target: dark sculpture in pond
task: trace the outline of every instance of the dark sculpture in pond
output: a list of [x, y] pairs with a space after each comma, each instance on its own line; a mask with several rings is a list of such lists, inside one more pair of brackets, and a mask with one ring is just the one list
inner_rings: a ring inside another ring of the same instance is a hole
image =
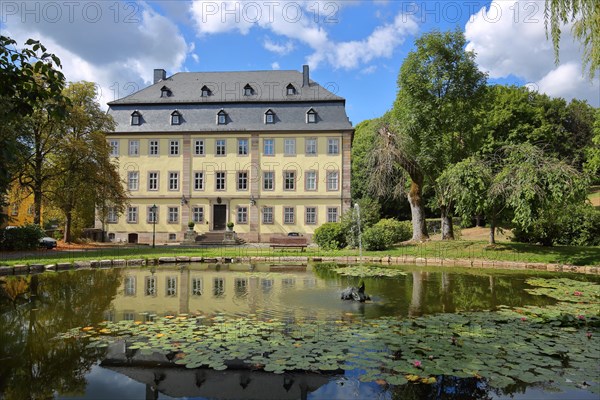
[[365, 294], [365, 285], [363, 281], [359, 288], [353, 287], [349, 287], [343, 290], [341, 294], [341, 300], [352, 300], [361, 302], [365, 302], [366, 300], [370, 300], [369, 296]]

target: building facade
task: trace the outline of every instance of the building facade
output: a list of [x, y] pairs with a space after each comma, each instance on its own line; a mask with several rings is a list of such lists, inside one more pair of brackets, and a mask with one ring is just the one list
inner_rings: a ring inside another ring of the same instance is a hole
[[131, 95], [109, 103], [109, 111], [118, 126], [106, 136], [129, 193], [130, 203], [122, 216], [110, 209], [104, 223], [97, 221], [97, 229], [103, 226], [111, 240], [132, 242], [151, 243], [154, 234], [156, 243], [182, 241], [189, 222], [194, 222], [197, 233], [225, 230], [227, 223], [234, 222], [237, 235], [250, 242], [266, 242], [272, 237], [298, 232], [310, 238], [317, 227], [326, 222], [339, 221], [340, 215], [350, 207], [350, 154], [353, 129], [345, 111], [345, 100], [310, 79], [308, 65], [301, 71], [268, 71], [179, 73], [167, 78], [164, 70], [154, 70], [154, 84]]

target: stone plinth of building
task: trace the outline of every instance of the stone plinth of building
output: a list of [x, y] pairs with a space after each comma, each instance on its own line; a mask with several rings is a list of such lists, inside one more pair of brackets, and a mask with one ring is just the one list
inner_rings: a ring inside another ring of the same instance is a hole
[[193, 230], [189, 230], [184, 233], [184, 239], [183, 243], [186, 244], [194, 244], [197, 235], [195, 231]]

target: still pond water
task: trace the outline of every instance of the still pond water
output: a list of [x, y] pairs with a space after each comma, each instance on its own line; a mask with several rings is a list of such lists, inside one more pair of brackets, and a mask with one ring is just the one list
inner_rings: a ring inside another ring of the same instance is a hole
[[[56, 340], [58, 336], [73, 328], [94, 326], [105, 321], [137, 321], [143, 325], [170, 316], [184, 315], [235, 319], [249, 317], [257, 321], [280, 321], [286, 326], [321, 321], [359, 320], [364, 322], [389, 317], [402, 320], [436, 314], [494, 310], [499, 306], [545, 306], [554, 304], [557, 300], [527, 293], [526, 279], [536, 276], [551, 278], [558, 275], [523, 272], [452, 270], [403, 267], [404, 276], [363, 279], [372, 301], [361, 303], [340, 300], [340, 292], [348, 286], [358, 286], [360, 278], [344, 276], [317, 265], [278, 266], [233, 264], [223, 265], [194, 264], [183, 267], [134, 268], [72, 271], [0, 279], [0, 399], [55, 398], [108, 399], [234, 398], [385, 399], [468, 399], [472, 398], [573, 399], [598, 399], [597, 395], [583, 388], [519, 383], [499, 391], [486, 384], [485, 379], [440, 377], [435, 384], [388, 385], [384, 382], [361, 382], [361, 368], [325, 373], [288, 372], [279, 375], [262, 371], [194, 369], [153, 364], [153, 357], [119, 357], [114, 346], [102, 349], [88, 348], [86, 340]], [[561, 275], [576, 280], [599, 282], [597, 277]]]

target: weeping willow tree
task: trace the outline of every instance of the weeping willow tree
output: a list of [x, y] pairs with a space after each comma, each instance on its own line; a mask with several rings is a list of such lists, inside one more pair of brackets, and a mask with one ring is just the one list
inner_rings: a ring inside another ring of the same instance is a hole
[[572, 31], [576, 39], [582, 44], [583, 50], [583, 64], [584, 68], [589, 68], [589, 76], [592, 80], [600, 69], [600, 1], [596, 0], [546, 0], [545, 7], [545, 19], [546, 31], [550, 34], [553, 43], [556, 61], [558, 62], [559, 58], [559, 44], [562, 31], [561, 26], [565, 24], [573, 23]]

